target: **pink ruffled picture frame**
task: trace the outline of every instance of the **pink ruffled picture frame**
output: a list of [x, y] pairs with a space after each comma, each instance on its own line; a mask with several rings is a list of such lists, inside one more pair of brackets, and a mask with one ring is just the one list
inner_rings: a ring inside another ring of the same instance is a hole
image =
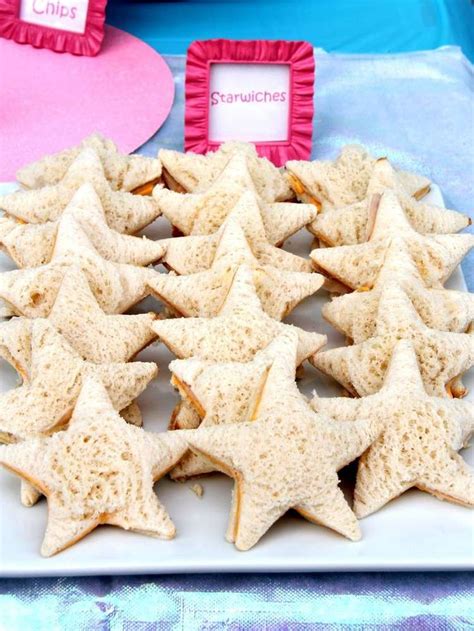
[[[236, 128], [236, 139], [245, 140], [254, 143], [259, 154], [271, 160], [275, 165], [280, 166], [290, 159], [308, 159], [311, 154], [314, 106], [313, 100], [314, 90], [315, 64], [312, 45], [303, 41], [277, 41], [255, 40], [243, 41], [217, 39], [193, 42], [187, 51], [185, 94], [185, 150], [202, 154], [217, 149], [220, 144], [230, 138], [221, 139], [213, 138], [210, 133], [211, 83], [211, 69], [213, 64], [251, 64], [288, 66], [288, 105], [284, 111], [287, 118], [286, 138], [273, 140], [269, 139], [239, 138]], [[240, 100], [252, 101], [246, 105], [249, 116], [255, 115], [259, 106], [258, 97], [260, 93], [254, 90], [243, 97], [240, 92]], [[212, 92], [212, 106], [217, 102], [216, 92]], [[283, 92], [266, 93], [276, 97]], [[222, 101], [226, 95], [218, 94]], [[283, 95], [277, 98], [284, 101]]]
[[[38, 48], [47, 48], [57, 52], [66, 52], [77, 55], [94, 56], [98, 53], [101, 47], [104, 35], [105, 11], [107, 0], [91, 0], [78, 2], [78, 8], [69, 3], [63, 3], [59, 0], [0, 0], [0, 37], [10, 39], [22, 44], [29, 44]], [[72, 20], [82, 18], [83, 28], [70, 27]], [[28, 2], [28, 17], [22, 16], [22, 2]], [[51, 25], [56, 19], [57, 27]], [[49, 20], [50, 24], [44, 24], [45, 20]], [[62, 19], [66, 24], [61, 24]]]

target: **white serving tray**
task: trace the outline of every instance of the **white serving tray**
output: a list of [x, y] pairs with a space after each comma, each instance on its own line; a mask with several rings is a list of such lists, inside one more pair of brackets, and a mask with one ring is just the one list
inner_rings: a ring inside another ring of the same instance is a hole
[[[164, 478], [157, 485], [157, 491], [177, 527], [177, 537], [171, 541], [164, 541], [106, 526], [98, 528], [71, 548], [49, 559], [42, 558], [39, 553], [47, 516], [47, 506], [44, 500], [32, 508], [24, 508], [19, 502], [19, 479], [2, 470], [0, 474], [0, 576], [8, 577], [195, 572], [269, 572], [403, 570], [460, 570], [474, 568], [474, 515], [467, 509], [441, 501], [417, 490], [410, 491], [361, 522], [363, 539], [354, 543], [327, 529], [315, 526], [292, 512], [279, 520], [254, 548], [247, 552], [240, 552], [224, 540], [233, 481], [220, 473], [199, 479], [205, 495], [199, 499], [190, 489], [192, 482], [176, 483]], [[173, 357], [162, 344], [143, 350], [138, 359], [157, 362], [161, 373], [139, 399], [144, 418], [144, 427], [150, 431], [165, 431], [173, 407], [180, 399], [170, 385], [167, 366]], [[322, 292], [298, 307], [288, 320], [306, 329], [328, 334], [329, 347], [344, 345], [344, 339], [321, 318], [320, 309], [328, 295]], [[299, 383], [306, 396], [316, 387], [321, 396], [339, 395], [340, 388], [307, 365], [304, 379]], [[308, 256], [312, 236], [302, 231], [286, 243], [286, 249]], [[0, 392], [18, 384], [17, 374], [4, 362], [0, 364]], [[161, 219], [145, 232], [153, 238], [168, 236], [170, 231], [166, 221]], [[450, 288], [467, 290], [459, 268], [448, 283]], [[350, 489], [354, 473], [349, 469], [342, 473], [343, 485]], [[437, 188], [426, 199], [434, 203], [444, 204]], [[159, 309], [159, 304], [149, 299], [138, 310]], [[3, 255], [0, 259], [0, 270], [13, 269], [11, 262]], [[473, 449], [464, 450], [463, 456], [472, 464], [474, 459]], [[464, 381], [473, 391], [474, 380], [470, 374]]]

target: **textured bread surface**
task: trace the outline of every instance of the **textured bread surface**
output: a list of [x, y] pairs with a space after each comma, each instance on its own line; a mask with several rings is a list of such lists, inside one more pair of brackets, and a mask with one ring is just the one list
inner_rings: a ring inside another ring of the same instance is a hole
[[[216, 363], [193, 358], [186, 360], [176, 360], [171, 362], [172, 384], [178, 389], [186, 405], [194, 410], [202, 420], [200, 427], [207, 427], [255, 420], [262, 402], [267, 399], [266, 391], [271, 388], [273, 379], [272, 366], [276, 361], [283, 362], [289, 366], [289, 373], [294, 375], [296, 368], [296, 352], [298, 341], [296, 333], [290, 330], [279, 335], [264, 349], [256, 354], [249, 363]], [[179, 479], [195, 475], [200, 475], [216, 470], [211, 462], [190, 451], [171, 472], [171, 477]], [[184, 429], [184, 422], [179, 427]]]
[[274, 244], [279, 245], [287, 238], [301, 227], [312, 220], [317, 212], [309, 205], [268, 203], [259, 197], [251, 178], [243, 155], [237, 153], [230, 160], [215, 182], [205, 192], [184, 194], [160, 188], [154, 189], [153, 195], [158, 204], [163, 215], [185, 235], [209, 235], [217, 231], [244, 194], [253, 196], [261, 213], [267, 238]]
[[156, 338], [151, 326], [152, 322], [156, 319], [156, 314], [150, 313], [135, 315], [107, 315], [100, 307], [90, 288], [86, 277], [81, 270], [73, 266], [65, 274], [48, 319], [53, 323], [55, 327], [67, 340], [83, 358], [96, 363], [121, 362], [129, 361]]
[[169, 539], [175, 535], [175, 527], [153, 490], [153, 483], [168, 471], [187, 449], [179, 434], [150, 434], [123, 421], [115, 411], [105, 389], [99, 381], [88, 379], [83, 387], [67, 430], [46, 438], [38, 438], [16, 445], [0, 448], [0, 463], [30, 481], [48, 497], [48, 522], [41, 550], [43, 556], [50, 556], [75, 543], [98, 525], [106, 523], [153, 536]]
[[[290, 174], [295, 177], [301, 188], [293, 185], [293, 189], [298, 197], [305, 201], [308, 195], [315, 199], [321, 206], [324, 212], [362, 201], [366, 195], [370, 179], [377, 160], [370, 155], [364, 148], [358, 145], [348, 145], [343, 148], [335, 161], [288, 161], [286, 167]], [[415, 196], [428, 192], [430, 183], [428, 179], [418, 175], [404, 172], [398, 172], [403, 188], [409, 196]]]
[[[330, 246], [351, 245], [365, 242], [370, 236], [369, 226], [370, 222], [372, 197], [346, 207], [319, 215], [309, 226], [311, 232]], [[419, 202], [410, 197], [397, 195], [403, 210], [413, 228], [418, 232], [424, 234], [447, 234], [457, 232], [471, 224], [468, 216], [453, 210], [448, 210]]]
[[[264, 374], [264, 382], [255, 389], [251, 405], [245, 414], [252, 421], [235, 424], [206, 427], [206, 416], [198, 430], [184, 433], [195, 453], [206, 458], [209, 463], [236, 479], [227, 538], [241, 549], [247, 549], [253, 545], [275, 520], [290, 507], [294, 507], [309, 519], [335, 529], [351, 538], [358, 538], [360, 534], [353, 516], [337, 486], [334, 472], [357, 456], [365, 439], [368, 445], [376, 434], [373, 427], [349, 424], [336, 427], [313, 414], [295, 384], [294, 377], [297, 358], [297, 338], [292, 331], [280, 336], [251, 363], [256, 367], [259, 361], [271, 362]], [[181, 375], [204, 401], [210, 393], [208, 389], [199, 387], [200, 369], [206, 369], [210, 364], [190, 362], [174, 362]], [[327, 491], [328, 497], [322, 493], [315, 507], [311, 501], [298, 505], [292, 502], [316, 488], [314, 482], [307, 484], [316, 463], [327, 462], [326, 457], [333, 460], [333, 469], [318, 476], [317, 489]], [[241, 514], [242, 502], [246, 502], [245, 489], [251, 494], [250, 500], [255, 509], [263, 510], [265, 514], [259, 515], [255, 512]], [[323, 439], [326, 451], [321, 460], [313, 456], [319, 452], [311, 438], [317, 443], [319, 432], [328, 430]], [[230, 366], [225, 370], [221, 370], [218, 380], [225, 385]], [[307, 468], [303, 463], [312, 448], [312, 456]], [[288, 459], [280, 453], [285, 448], [291, 453]], [[336, 488], [328, 488], [324, 483], [330, 481], [336, 484]], [[279, 445], [275, 448], [272, 439], [278, 434]], [[298, 484], [292, 484], [293, 476], [301, 476]], [[331, 510], [324, 504], [330, 495]], [[257, 426], [256, 432], [250, 431], [250, 426]], [[243, 487], [250, 479], [253, 485]], [[240, 396], [235, 403], [240, 409]], [[284, 478], [280, 481], [279, 470]], [[290, 460], [290, 469], [285, 468]]]
[[18, 170], [17, 178], [20, 183], [27, 188], [35, 189], [58, 183], [65, 175], [68, 169], [83, 149], [91, 149], [95, 151], [101, 162], [106, 177], [113, 189], [118, 190], [130, 191], [145, 183], [159, 178], [161, 174], [161, 164], [159, 160], [139, 155], [126, 155], [119, 152], [114, 142], [95, 133], [87, 137], [78, 145], [45, 157]]
[[257, 351], [267, 346], [274, 337], [288, 328], [297, 331], [299, 341], [298, 348], [298, 364], [318, 351], [326, 343], [326, 337], [317, 333], [307, 332], [296, 327], [275, 321], [264, 313], [256, 293], [251, 270], [245, 266], [241, 266], [236, 274], [229, 294], [218, 315], [214, 318], [183, 318], [156, 321], [151, 325], [160, 340], [179, 358], [185, 358], [196, 356], [202, 359], [212, 359], [216, 361], [249, 361]]
[[42, 224], [19, 224], [12, 219], [4, 218], [0, 222], [0, 245], [11, 257], [19, 267], [32, 267], [48, 263], [53, 257], [58, 230], [60, 223], [70, 216], [76, 220], [98, 253], [107, 260], [136, 265], [147, 265], [158, 262], [164, 252], [164, 247], [158, 242], [152, 241], [144, 237], [136, 237], [119, 233], [109, 228], [100, 200], [91, 184], [83, 184], [74, 195], [61, 216], [55, 221]]
[[388, 190], [393, 191], [409, 222], [416, 231], [423, 234], [434, 233], [453, 233], [463, 229], [471, 223], [468, 216], [458, 212], [419, 202], [405, 190], [403, 181], [387, 159], [380, 159], [375, 162], [369, 181], [364, 199], [344, 207], [339, 207], [328, 213], [319, 214], [316, 218], [308, 227], [313, 234], [331, 246], [355, 244], [365, 242], [370, 236], [377, 209], [380, 196]]
[[415, 348], [409, 340], [402, 340], [395, 346], [382, 389], [375, 394], [358, 399], [314, 397], [311, 403], [316, 412], [328, 415], [337, 421], [351, 421], [356, 418], [368, 418], [379, 424], [383, 429], [378, 438], [362, 456], [359, 463], [355, 493], [354, 509], [358, 517], [363, 517], [376, 511], [408, 489], [415, 486], [440, 498], [467, 506], [474, 506], [474, 478], [471, 470], [456, 452], [465, 446], [474, 429], [474, 406], [470, 402], [429, 396], [425, 391], [418, 364]]
[[321, 248], [313, 250], [310, 255], [317, 270], [335, 278], [351, 288], [370, 287], [374, 284], [386, 257], [387, 251], [390, 247], [407, 249], [416, 265], [423, 282], [429, 287], [442, 287], [462, 259], [474, 245], [474, 234], [442, 235], [421, 235], [412, 228], [396, 197], [393, 192], [387, 191], [382, 196], [378, 208], [370, 240], [366, 243], [328, 248]]
[[375, 280], [373, 287], [336, 297], [322, 306], [322, 314], [331, 324], [357, 344], [376, 335], [376, 323], [380, 300], [384, 287], [390, 283], [396, 283], [405, 291], [422, 320], [428, 327], [439, 330], [460, 333], [468, 330], [474, 318], [474, 296], [468, 292], [440, 289], [430, 289], [426, 287], [419, 272], [404, 243], [394, 241], [387, 249], [384, 261]]
[[188, 275], [180, 276], [159, 274], [149, 284], [152, 294], [179, 315], [199, 317], [214, 317], [220, 310], [233, 282], [236, 273], [240, 265], [245, 264], [252, 270], [256, 289], [264, 310], [271, 317], [280, 320], [290, 313], [303, 299], [316, 292], [322, 285], [324, 278], [320, 275], [311, 273], [284, 271], [272, 266], [261, 266], [253, 253], [242, 229], [237, 221], [228, 219], [223, 225], [223, 229], [210, 270]]
[[374, 393], [382, 386], [389, 360], [398, 341], [402, 339], [411, 340], [416, 352], [423, 381], [428, 394], [441, 397], [447, 395], [447, 386], [451, 380], [462, 374], [474, 364], [474, 336], [468, 334], [439, 331], [427, 327], [421, 320], [405, 292], [397, 284], [390, 284], [384, 288], [380, 299], [375, 331], [376, 335], [359, 344], [343, 348], [339, 348], [316, 354], [312, 361], [316, 367], [335, 378], [350, 392], [363, 396]]
[[58, 229], [53, 256], [50, 263], [41, 266], [8, 272], [0, 274], [0, 297], [11, 306], [16, 314], [31, 317], [48, 317], [65, 274], [72, 264], [79, 267], [86, 276], [91, 289], [103, 310], [108, 313], [122, 313], [147, 296], [147, 281], [156, 274], [155, 270], [109, 261], [99, 255], [77, 221], [70, 215], [61, 221]]
[[64, 211], [78, 189], [85, 183], [92, 185], [101, 202], [109, 227], [121, 233], [134, 234], [156, 219], [160, 214], [159, 208], [154, 198], [137, 195], [127, 192], [113, 190], [106, 178], [102, 164], [98, 155], [93, 149], [88, 148], [81, 151], [73, 161], [62, 179], [56, 184], [49, 185], [33, 190], [19, 191], [6, 195], [0, 196], [0, 208], [10, 215], [27, 223], [42, 223], [58, 219]]
[[[353, 540], [360, 539], [360, 532], [356, 519], [338, 486], [337, 470], [355, 458], [368, 447], [377, 435], [375, 427], [363, 420], [350, 423], [332, 423], [326, 418], [314, 414], [299, 393], [291, 398], [291, 414], [279, 406], [259, 407], [259, 415], [254, 421], [185, 431], [184, 435], [192, 450], [206, 457], [221, 470], [236, 480], [233, 496], [233, 504], [227, 537], [240, 550], [247, 550], [254, 546], [276, 520], [293, 507], [309, 520], [333, 529]], [[292, 378], [284, 379], [285, 368], [281, 367], [280, 376], [290, 392], [297, 388]]]
[[[217, 257], [224, 252], [228, 255], [233, 254], [235, 258], [245, 249], [248, 257], [250, 253], [261, 265], [270, 265], [279, 269], [290, 271], [311, 271], [311, 262], [275, 246], [268, 239], [263, 219], [263, 213], [256, 197], [252, 192], [247, 191], [243, 193], [217, 232], [210, 235], [189, 236], [161, 241], [164, 251], [163, 261], [166, 265], [180, 274], [196, 273], [210, 268]], [[281, 220], [277, 218], [274, 225], [278, 226], [279, 238], [284, 240], [305, 225], [315, 214], [313, 209], [300, 205], [296, 212], [287, 212]], [[242, 235], [247, 242], [243, 244]]]
[[[23, 506], [28, 507], [34, 506], [43, 494], [31, 484], [24, 479], [21, 479], [21, 486], [20, 499]], [[136, 402], [133, 402], [129, 405], [120, 411], [120, 415], [123, 420], [140, 428], [143, 424], [140, 408]]]
[[241, 142], [226, 142], [221, 145], [217, 151], [201, 155], [191, 152], [183, 153], [171, 150], [161, 149], [158, 155], [165, 169], [175, 182], [187, 192], [197, 192], [207, 190], [219, 176], [231, 158], [237, 154], [242, 155], [245, 161], [255, 188], [261, 198], [268, 202], [285, 201], [293, 196], [284, 174], [265, 158], [259, 158], [253, 144]]
[[116, 409], [120, 410], [128, 406], [157, 374], [156, 364], [149, 362], [94, 364], [84, 361], [54, 329], [48, 321], [37, 319], [31, 324], [31, 363], [29, 380], [19, 387], [2, 394], [0, 398], [0, 441], [10, 442], [56, 431], [67, 423], [80, 391], [84, 379], [89, 375], [102, 380]]

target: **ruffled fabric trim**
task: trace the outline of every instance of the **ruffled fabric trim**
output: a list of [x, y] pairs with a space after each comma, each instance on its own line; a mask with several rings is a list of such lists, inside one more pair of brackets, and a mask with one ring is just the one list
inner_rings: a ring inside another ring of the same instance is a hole
[[90, 0], [84, 34], [74, 33], [28, 23], [19, 19], [19, 8], [20, 0], [0, 0], [0, 36], [13, 40], [21, 44], [29, 44], [38, 48], [47, 48], [59, 52], [66, 52], [78, 55], [95, 56], [100, 50], [104, 35], [104, 28], [106, 0]]
[[258, 154], [271, 160], [275, 165], [280, 166], [293, 159], [308, 159], [311, 153], [314, 106], [313, 102], [315, 66], [313, 48], [309, 43], [301, 41], [264, 41], [260, 40], [238, 41], [217, 39], [195, 42], [188, 48], [186, 67], [185, 150], [203, 154], [217, 148], [219, 144], [210, 142], [208, 138], [209, 94], [209, 68], [211, 62], [251, 62], [290, 63], [290, 137], [288, 141], [272, 143], [255, 143]]

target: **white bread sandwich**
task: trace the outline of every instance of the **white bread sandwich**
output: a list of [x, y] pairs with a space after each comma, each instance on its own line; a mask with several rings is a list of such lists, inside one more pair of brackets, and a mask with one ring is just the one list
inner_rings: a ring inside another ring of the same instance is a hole
[[0, 464], [32, 484], [46, 496], [48, 501], [48, 522], [41, 550], [42, 556], [52, 556], [77, 542], [100, 524], [108, 524], [156, 537], [170, 539], [174, 537], [176, 530], [168, 514], [153, 490], [153, 484], [172, 467], [186, 451], [186, 445], [178, 433], [152, 434], [126, 423], [118, 416], [104, 386], [98, 381], [88, 378], [82, 387], [67, 430], [48, 437], [35, 438], [19, 444], [0, 447]]
[[63, 179], [67, 171], [73, 162], [84, 149], [91, 149], [96, 153], [100, 160], [107, 180], [113, 190], [124, 191], [133, 191], [146, 185], [160, 180], [162, 170], [160, 160], [140, 155], [129, 155], [120, 153], [114, 142], [96, 133], [87, 137], [78, 145], [45, 157], [18, 170], [16, 179], [26, 188], [35, 189], [56, 184]]
[[340, 423], [313, 412], [298, 390], [294, 378], [297, 346], [294, 342], [292, 362], [286, 357], [277, 357], [271, 366], [262, 395], [257, 405], [254, 421], [217, 425], [179, 432], [183, 435], [194, 453], [207, 459], [214, 467], [235, 479], [230, 518], [226, 538], [240, 550], [247, 550], [254, 546], [273, 524], [292, 507], [308, 520], [336, 531], [352, 540], [360, 539], [361, 533], [356, 519], [339, 487], [338, 471], [366, 450], [378, 435], [379, 431], [376, 423], [364, 420]]
[[372, 287], [374, 283], [390, 247], [402, 249], [406, 248], [413, 259], [426, 286], [441, 288], [462, 259], [474, 245], [474, 234], [464, 234], [422, 235], [413, 229], [393, 192], [386, 191], [381, 197], [370, 238], [366, 243], [328, 248], [321, 248], [313, 250], [310, 255], [316, 270], [336, 279], [352, 289]]
[[238, 154], [244, 158], [253, 183], [259, 196], [267, 202], [286, 201], [292, 197], [292, 193], [285, 175], [266, 158], [259, 157], [254, 145], [250, 143], [231, 141], [222, 144], [216, 151], [201, 155], [191, 152], [183, 153], [176, 151], [164, 149], [160, 150], [158, 156], [163, 166], [163, 177], [169, 188], [178, 192], [201, 192], [207, 190], [215, 181], [233, 156]]
[[420, 318], [407, 295], [397, 284], [389, 284], [382, 290], [376, 322], [375, 336], [359, 344], [347, 347], [334, 349], [316, 354], [312, 361], [317, 368], [339, 381], [350, 394], [365, 396], [375, 393], [382, 387], [389, 360], [398, 341], [402, 339], [412, 340], [419, 363], [421, 374], [427, 393], [432, 396], [451, 396], [450, 382], [460, 376], [474, 364], [474, 336], [462, 333], [451, 333], [428, 328]]
[[[370, 155], [365, 148], [359, 145], [347, 145], [341, 149], [339, 156], [333, 161], [290, 161], [285, 165], [289, 175], [290, 185], [299, 199], [304, 202], [313, 204], [323, 212], [336, 209], [340, 207], [362, 201], [366, 195], [369, 182], [377, 159]], [[406, 193], [416, 199], [420, 199], [430, 191], [430, 181], [426, 178], [413, 173], [398, 171], [397, 176]]]
[[285, 203], [269, 203], [259, 197], [249, 172], [245, 157], [241, 154], [235, 154], [215, 181], [205, 192], [184, 194], [157, 187], [153, 190], [153, 195], [162, 213], [176, 229], [185, 235], [207, 235], [216, 232], [244, 193], [251, 192], [256, 196], [262, 215], [268, 240], [275, 245], [280, 245], [289, 236], [314, 219], [316, 212], [312, 205]]
[[327, 415], [337, 421], [350, 422], [358, 418], [367, 418], [383, 426], [383, 430], [377, 439], [361, 457], [359, 462], [355, 492], [354, 510], [359, 519], [376, 511], [412, 487], [425, 491], [441, 499], [467, 506], [474, 506], [474, 477], [472, 471], [457, 452], [465, 446], [474, 430], [474, 406], [470, 402], [429, 396], [425, 390], [417, 361], [417, 354], [412, 343], [407, 340], [400, 340], [394, 348], [382, 388], [376, 393], [359, 399], [314, 397], [311, 404], [315, 412]]
[[91, 184], [100, 198], [109, 227], [121, 233], [133, 234], [139, 231], [155, 220], [160, 214], [160, 209], [152, 197], [142, 196], [122, 191], [115, 191], [110, 185], [106, 178], [102, 164], [99, 157], [93, 149], [84, 149], [75, 158], [60, 181], [54, 184], [48, 185], [38, 189], [14, 192], [0, 197], [0, 209], [4, 210], [6, 214], [28, 223], [43, 223], [58, 219], [65, 209], [80, 186], [86, 183]]
[[119, 233], [109, 228], [99, 197], [91, 184], [82, 184], [74, 195], [62, 214], [57, 220], [42, 224], [20, 223], [13, 218], [5, 217], [0, 219], [0, 246], [14, 261], [19, 268], [32, 267], [48, 263], [53, 257], [59, 225], [69, 217], [73, 217], [81, 227], [98, 253], [104, 258], [115, 262], [143, 266], [157, 263], [164, 254], [164, 246], [145, 237], [137, 237]]

